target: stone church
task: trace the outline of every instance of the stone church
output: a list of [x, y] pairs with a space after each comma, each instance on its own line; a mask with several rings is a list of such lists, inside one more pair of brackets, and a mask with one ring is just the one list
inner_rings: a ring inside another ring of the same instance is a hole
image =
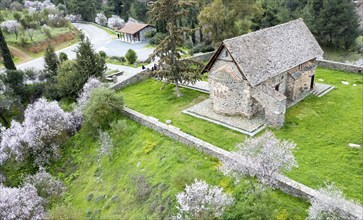
[[240, 36], [223, 41], [202, 72], [208, 72], [209, 78], [210, 95], [213, 105], [213, 110], [217, 113], [227, 115], [240, 115], [250, 118], [257, 114], [263, 114], [268, 126], [280, 128], [284, 122], [286, 109], [288, 106], [299, 101], [311, 93], [314, 86], [314, 77], [317, 64], [316, 59], [323, 57], [323, 51], [314, 37], [302, 19], [298, 19], [293, 21]]

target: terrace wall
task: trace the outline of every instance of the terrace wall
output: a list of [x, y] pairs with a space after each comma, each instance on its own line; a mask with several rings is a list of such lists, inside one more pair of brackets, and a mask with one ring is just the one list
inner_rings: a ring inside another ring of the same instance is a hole
[[[213, 145], [183, 132], [178, 128], [161, 122], [157, 119], [153, 117], [147, 116], [126, 107], [124, 109], [124, 114], [131, 119], [160, 133], [189, 146], [194, 147], [198, 150], [203, 152], [220, 160], [231, 160], [238, 161], [241, 166], [244, 164], [240, 162], [246, 159], [244, 157], [238, 158], [233, 157], [230, 152]], [[314, 198], [324, 198], [318, 191], [311, 188], [295, 181], [287, 177], [282, 175], [277, 175], [278, 188], [287, 193], [294, 196], [309, 200], [309, 199]], [[351, 217], [351, 219], [363, 219], [363, 207], [346, 200], [340, 202], [340, 206], [336, 208], [341, 212]]]

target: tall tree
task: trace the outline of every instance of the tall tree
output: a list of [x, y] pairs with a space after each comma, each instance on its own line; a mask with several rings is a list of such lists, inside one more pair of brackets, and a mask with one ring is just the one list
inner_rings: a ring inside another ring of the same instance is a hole
[[80, 45], [77, 49], [76, 54], [76, 68], [83, 78], [85, 78], [84, 83], [83, 82], [82, 87], [86, 81], [87, 82], [88, 78], [92, 76], [96, 76], [97, 77], [102, 76], [102, 74], [106, 71], [107, 67], [106, 66], [105, 61], [99, 54], [95, 52], [88, 38], [87, 38], [83, 37], [81, 37], [81, 41]]
[[203, 9], [198, 16], [199, 22], [203, 29], [204, 36], [209, 35], [212, 41], [215, 46], [219, 43], [225, 39], [240, 35], [249, 31], [252, 17], [257, 14], [261, 13], [261, 8], [260, 4], [253, 1], [227, 0], [214, 0], [211, 4]]
[[1, 53], [3, 57], [4, 61], [4, 65], [6, 69], [11, 70], [16, 70], [16, 68], [11, 56], [10, 51], [8, 47], [2, 32], [1, 27], [0, 30], [0, 47]]
[[310, 12], [314, 17], [314, 22], [308, 26], [312, 26], [312, 30], [315, 35], [321, 44], [330, 45], [337, 47], [341, 47], [347, 49], [354, 43], [354, 41], [359, 35], [358, 29], [359, 25], [358, 20], [359, 20], [358, 16], [356, 12], [355, 5], [352, 0], [310, 0], [307, 7], [310, 7]]
[[57, 55], [54, 50], [54, 48], [50, 45], [47, 46], [44, 57], [45, 65], [44, 64], [45, 70], [49, 75], [55, 76], [57, 71], [58, 65], [60, 62]]
[[85, 21], [94, 21], [95, 17], [96, 17], [97, 11], [101, 10], [102, 7], [101, 2], [102, 1], [94, 0], [68, 0], [67, 3], [67, 8], [69, 13], [76, 14], [80, 14]]
[[184, 59], [180, 59], [183, 52], [180, 48], [184, 42], [184, 34], [189, 32], [190, 29], [182, 26], [181, 20], [187, 16], [188, 12], [187, 8], [193, 4], [193, 1], [171, 0], [158, 0], [153, 5], [150, 12], [151, 19], [155, 22], [166, 21], [167, 36], [158, 46], [154, 51], [154, 52], [151, 56], [154, 60], [156, 57], [160, 58], [158, 63], [160, 68], [152, 72], [152, 75], [160, 79], [164, 80], [165, 84], [170, 83], [174, 83], [176, 86], [176, 92], [178, 97], [180, 97], [181, 93], [179, 89], [179, 83], [195, 83], [200, 77], [200, 70], [202, 66], [199, 62]]

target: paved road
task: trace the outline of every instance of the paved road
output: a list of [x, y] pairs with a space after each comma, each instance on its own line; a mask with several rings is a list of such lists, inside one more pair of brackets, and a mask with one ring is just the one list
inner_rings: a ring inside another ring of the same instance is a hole
[[[124, 56], [128, 49], [132, 49], [136, 51], [139, 60], [146, 60], [153, 51], [153, 48], [146, 48], [146, 43], [141, 43], [135, 44], [123, 42], [117, 39], [112, 39], [110, 35], [105, 31], [93, 25], [80, 23], [75, 23], [74, 26], [80, 30], [84, 31], [85, 35], [89, 38], [94, 48], [97, 52], [101, 50], [105, 51], [108, 56]], [[39, 70], [43, 69], [44, 65], [44, 58], [38, 58], [23, 64], [17, 65], [17, 69], [24, 69], [33, 68]], [[78, 45], [74, 45], [67, 48], [57, 51], [57, 53], [62, 52], [66, 53], [69, 59], [75, 59], [75, 52], [74, 52]], [[139, 68], [123, 67], [119, 67], [119, 69], [125, 71], [130, 71], [134, 72], [139, 70]], [[114, 65], [108, 64], [106, 65], [112, 69], [114, 69]]]

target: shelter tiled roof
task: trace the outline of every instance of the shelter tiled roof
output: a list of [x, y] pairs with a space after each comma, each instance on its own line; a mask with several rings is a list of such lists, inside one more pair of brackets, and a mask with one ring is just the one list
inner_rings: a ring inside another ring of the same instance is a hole
[[224, 46], [228, 50], [238, 67], [251, 85], [251, 86], [255, 86], [294, 67], [312, 59], [322, 57], [323, 51], [314, 37], [301, 18], [293, 21], [247, 34], [237, 37], [225, 40], [204, 69], [209, 71]]
[[119, 30], [119, 32], [129, 34], [134, 34], [149, 26], [152, 26], [148, 24], [138, 23], [126, 23], [126, 25], [122, 28]]

